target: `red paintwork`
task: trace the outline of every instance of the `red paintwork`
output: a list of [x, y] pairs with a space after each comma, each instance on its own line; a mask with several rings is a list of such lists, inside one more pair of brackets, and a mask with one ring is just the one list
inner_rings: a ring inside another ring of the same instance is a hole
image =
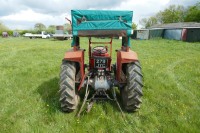
[[84, 81], [86, 75], [84, 74], [80, 82], [80, 84], [78, 88], [78, 90], [79, 92], [81, 88]]
[[109, 57], [108, 51], [104, 51], [104, 53], [98, 53], [98, 51], [93, 51], [92, 54], [92, 56], [98, 56], [105, 57]]
[[125, 63], [129, 63], [137, 61], [138, 59], [137, 53], [129, 49], [129, 48], [125, 50], [122, 48], [122, 49], [117, 51], [117, 73], [116, 80], [120, 83], [124, 82], [122, 81], [121, 81], [120, 77], [122, 69], [122, 64]]
[[98, 53], [97, 51], [93, 51], [92, 54], [90, 61], [90, 69], [94, 69], [94, 58], [97, 57], [95, 58], [102, 57], [106, 57], [108, 61], [107, 70], [107, 71], [111, 71], [111, 66], [110, 68], [111, 64], [111, 58], [109, 54], [108, 55], [108, 51], [107, 51], [104, 53]]
[[[106, 69], [107, 71], [111, 71], [111, 58], [109, 57], [110, 58], [106, 58], [108, 59], [108, 63], [106, 64], [108, 64]], [[90, 62], [90, 70], [94, 68], [94, 59], [95, 58], [91, 57]], [[100, 57], [102, 57], [101, 55]]]
[[[111, 62], [112, 48], [112, 37], [110, 42], [92, 42], [90, 37], [89, 42], [89, 61], [90, 59], [89, 66], [89, 70], [95, 69], [94, 68], [94, 58], [97, 57], [97, 58], [100, 57], [104, 57], [108, 59], [108, 63], [106, 64], [108, 64], [106, 69], [107, 71], [111, 71]], [[93, 51], [92, 53], [92, 44], [105, 44], [103, 45], [109, 44], [110, 46], [110, 51], [109, 49], [110, 53], [109, 55], [108, 51], [105, 52], [100, 54], [96, 51]]]
[[186, 41], [187, 39], [187, 29], [183, 29], [182, 32], [182, 41]]
[[[127, 63], [129, 63], [137, 61], [138, 59], [137, 53], [129, 49], [131, 48], [127, 47], [122, 47], [122, 49], [117, 51], [117, 72], [116, 79], [119, 83], [123, 83], [125, 82], [121, 81], [120, 77], [122, 69], [122, 64]], [[65, 53], [64, 60], [72, 61], [75, 62], [79, 63], [80, 67], [81, 79], [80, 84], [78, 90], [80, 90], [81, 85], [83, 82], [85, 77], [84, 64], [84, 51], [83, 49], [79, 49], [79, 47], [74, 46], [74, 48], [70, 50]], [[107, 71], [111, 71], [111, 55], [112, 51], [111, 50], [109, 55], [107, 51], [106, 53], [100, 55], [94, 52], [92, 54], [91, 50], [91, 46], [92, 42], [90, 40], [89, 47], [89, 55], [90, 63], [89, 70], [93, 69], [94, 67], [94, 57], [103, 57], [108, 58], [108, 62]], [[112, 48], [112, 39], [110, 43], [109, 41], [110, 47], [110, 51]]]
[[81, 76], [82, 77], [81, 80], [83, 79], [85, 73], [84, 70], [84, 50], [75, 48], [71, 50], [70, 50], [65, 53], [64, 60], [75, 61], [73, 62], [78, 62], [80, 66], [80, 70]]

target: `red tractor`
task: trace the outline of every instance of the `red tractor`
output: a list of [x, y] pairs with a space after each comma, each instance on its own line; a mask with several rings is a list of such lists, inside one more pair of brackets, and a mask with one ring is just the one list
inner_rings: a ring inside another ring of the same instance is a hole
[[[78, 108], [77, 107], [79, 103], [79, 92], [82, 88], [86, 88], [85, 97], [83, 101], [83, 106], [87, 100], [90, 102], [88, 109], [89, 111], [94, 101], [104, 99], [108, 99], [115, 100], [118, 104], [114, 87], [118, 87], [120, 89], [120, 93], [123, 107], [125, 111], [131, 112], [135, 111], [140, 108], [143, 87], [141, 67], [136, 53], [130, 49], [130, 40], [132, 19], [133, 11], [111, 11], [89, 10], [71, 10], [72, 22], [72, 27], [73, 39], [72, 46], [73, 48], [67, 51], [62, 62], [60, 76], [60, 97], [61, 109], [65, 112], [71, 112]], [[122, 46], [120, 50], [116, 50], [117, 54], [117, 59], [116, 64], [112, 65], [112, 37], [118, 37], [122, 35]], [[88, 51], [89, 55], [89, 65], [84, 64], [84, 56], [85, 50], [80, 48], [80, 37], [89, 37], [89, 47]], [[107, 37], [111, 38], [110, 42], [93, 42], [91, 37]], [[111, 91], [113, 95], [113, 99], [108, 95], [107, 91]], [[88, 98], [91, 88], [93, 91], [92, 97]]]

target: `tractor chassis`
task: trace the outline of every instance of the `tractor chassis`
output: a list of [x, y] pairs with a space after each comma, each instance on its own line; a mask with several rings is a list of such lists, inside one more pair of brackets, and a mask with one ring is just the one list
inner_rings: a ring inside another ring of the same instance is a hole
[[[136, 53], [130, 49], [127, 45], [128, 41], [128, 37], [122, 37], [122, 46], [120, 50], [116, 50], [117, 54], [117, 60], [115, 65], [111, 65], [112, 56], [112, 37], [110, 42], [92, 42], [90, 37], [89, 40], [89, 65], [84, 64], [84, 55], [85, 49], [80, 49], [79, 42], [79, 37], [75, 37], [75, 44], [72, 49], [66, 52], [61, 66], [60, 85], [60, 97], [61, 107], [64, 112], [71, 112], [76, 109], [79, 102], [79, 97], [78, 93], [83, 87], [86, 88], [85, 94], [82, 105], [77, 114], [79, 118], [87, 102], [87, 112], [90, 111], [94, 103], [100, 100], [110, 100], [115, 102], [124, 117], [123, 112], [119, 103], [116, 97], [116, 93], [114, 87], [118, 87], [120, 91], [120, 95], [122, 99], [122, 104], [124, 109], [129, 112], [136, 111], [140, 108], [141, 98], [142, 94], [142, 85], [143, 87], [142, 78], [141, 67]], [[88, 98], [90, 93], [90, 87], [95, 91], [91, 98]], [[108, 46], [95, 46], [92, 50], [92, 45], [101, 44]], [[111, 90], [112, 94], [112, 99], [106, 92]], [[98, 65], [96, 60], [104, 62], [104, 64]], [[85, 73], [85, 69], [87, 69], [88, 73]], [[110, 51], [110, 55], [107, 49], [107, 47]], [[97, 52], [100, 51], [100, 53]]]
[[105, 90], [99, 90], [95, 91], [95, 92], [92, 96], [91, 98], [88, 98], [90, 91], [88, 87], [89, 86], [90, 76], [87, 76], [87, 81], [85, 82], [86, 84], [86, 90], [83, 102], [80, 109], [77, 114], [77, 117], [81, 117], [80, 116], [83, 111], [83, 109], [87, 102], [86, 112], [89, 113], [91, 110], [95, 102], [104, 100], [108, 100], [116, 102], [117, 105], [121, 113], [123, 118], [125, 117], [125, 116], [119, 103], [117, 99], [115, 89], [112, 87], [111, 86], [112, 94], [113, 98], [110, 97]]

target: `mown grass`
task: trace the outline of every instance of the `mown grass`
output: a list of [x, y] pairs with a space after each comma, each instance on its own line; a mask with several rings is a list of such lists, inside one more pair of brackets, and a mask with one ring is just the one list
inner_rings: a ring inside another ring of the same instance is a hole
[[[138, 53], [140, 61], [142, 65], [144, 78], [143, 99], [143, 103], [139, 112], [133, 113], [125, 113], [126, 117], [126, 122], [122, 118], [120, 112], [115, 104], [111, 102], [96, 103], [89, 114], [84, 113], [79, 120], [75, 116], [76, 112], [68, 114], [61, 112], [59, 106], [58, 97], [60, 64], [65, 52], [70, 46], [71, 41], [61, 41], [37, 39], [15, 38], [0, 38], [0, 124], [0, 133], [38, 132], [100, 132], [153, 132], [193, 132], [200, 132], [200, 74], [200, 43], [189, 43], [177, 41], [157, 39], [159, 40], [138, 41], [132, 40], [132, 49]], [[113, 41], [114, 46], [113, 50], [120, 48], [120, 40]], [[87, 49], [87, 39], [81, 39], [81, 43], [83, 48]], [[113, 62], [116, 60], [116, 55], [113, 51]], [[88, 60], [86, 55], [87, 62]]]

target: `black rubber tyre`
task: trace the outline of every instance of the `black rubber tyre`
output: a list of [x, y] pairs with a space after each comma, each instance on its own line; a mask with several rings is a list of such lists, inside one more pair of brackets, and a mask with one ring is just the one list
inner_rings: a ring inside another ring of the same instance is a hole
[[76, 63], [72, 62], [63, 61], [62, 66], [61, 64], [60, 81], [59, 83], [60, 87], [60, 91], [59, 89], [60, 94], [60, 98], [59, 100], [61, 104], [61, 107], [62, 111], [66, 112], [70, 112], [74, 111], [77, 107], [79, 100], [79, 96], [77, 94], [75, 87], [75, 79], [76, 69], [75, 64]]
[[126, 69], [127, 85], [125, 87], [121, 88], [120, 92], [124, 109], [129, 112], [133, 112], [136, 111], [140, 108], [140, 104], [142, 103], [141, 97], [143, 96], [142, 89], [143, 85], [142, 81], [143, 77], [141, 71], [141, 67], [139, 62], [137, 60], [136, 62], [127, 64]]

